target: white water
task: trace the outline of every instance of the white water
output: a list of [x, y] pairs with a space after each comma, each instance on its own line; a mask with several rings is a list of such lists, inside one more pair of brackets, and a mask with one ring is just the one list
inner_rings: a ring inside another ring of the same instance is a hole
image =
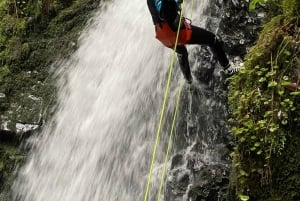
[[[26, 163], [19, 171], [19, 175], [13, 186], [13, 195], [15, 200], [30, 201], [126, 201], [143, 200], [145, 184], [149, 167], [162, 99], [171, 52], [154, 39], [154, 31], [150, 15], [145, 1], [139, 0], [118, 0], [112, 2], [108, 2], [105, 11], [101, 11], [95, 16], [92, 24], [82, 33], [79, 48], [68, 61], [63, 61], [59, 68], [60, 79], [58, 96], [59, 106], [57, 111], [53, 118], [31, 142], [35, 148], [29, 157]], [[162, 152], [159, 148], [158, 157], [161, 162]], [[176, 93], [174, 88], [171, 97]], [[174, 83], [179, 86], [178, 80]], [[178, 68], [174, 70], [179, 73]]]

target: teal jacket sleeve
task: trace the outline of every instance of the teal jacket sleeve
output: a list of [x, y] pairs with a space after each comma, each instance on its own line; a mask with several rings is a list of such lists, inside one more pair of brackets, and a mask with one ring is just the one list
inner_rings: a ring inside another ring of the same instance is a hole
[[155, 7], [158, 13], [160, 13], [162, 8], [163, 0], [153, 0], [154, 2]]
[[171, 1], [176, 2], [176, 3], [180, 8], [180, 3], [181, 5], [183, 1], [181, 0], [153, 0], [155, 7], [157, 12], [160, 13], [162, 9], [164, 1]]

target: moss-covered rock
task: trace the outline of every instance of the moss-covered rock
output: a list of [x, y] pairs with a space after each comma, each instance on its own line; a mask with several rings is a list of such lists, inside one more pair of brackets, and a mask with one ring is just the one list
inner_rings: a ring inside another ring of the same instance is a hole
[[[6, 191], [8, 191], [12, 182], [13, 177], [11, 177], [11, 172], [13, 172], [17, 165], [25, 159], [25, 153], [20, 150], [14, 145], [7, 143], [0, 143], [0, 179], [1, 183], [0, 188], [0, 192]], [[3, 195], [0, 193], [0, 199], [3, 200]]]
[[69, 56], [77, 47], [77, 42], [78, 36], [95, 9], [99, 6], [100, 0], [52, 0], [54, 1], [46, 0], [41, 1], [37, 0], [1, 0], [0, 5], [0, 115], [0, 191], [7, 189], [4, 184], [8, 182], [13, 169], [20, 162], [19, 155], [18, 147], [23, 138], [29, 135], [43, 124], [49, 114], [48, 110], [55, 100], [55, 81], [50, 72], [50, 66], [55, 67], [55, 61]]
[[[230, 87], [229, 100], [232, 113], [232, 117], [230, 121], [232, 124], [232, 133], [236, 136], [237, 144], [232, 155], [234, 159], [233, 164], [233, 177], [232, 184], [236, 189], [237, 195], [240, 200], [276, 200], [295, 201], [299, 200], [299, 172], [295, 165], [300, 163], [299, 153], [300, 149], [296, 146], [293, 146], [298, 140], [300, 122], [299, 117], [300, 110], [299, 101], [300, 91], [296, 87], [293, 91], [289, 86], [292, 84], [299, 84], [299, 60], [300, 56], [299, 33], [300, 29], [299, 24], [299, 14], [293, 9], [298, 7], [300, 3], [292, 0], [284, 0], [282, 6], [283, 14], [273, 17], [270, 22], [266, 23], [255, 46], [250, 49], [246, 57], [245, 65], [238, 75], [234, 76], [230, 79], [231, 84]], [[284, 182], [285, 187], [281, 186]]]
[[[16, 1], [17, 5], [13, 4], [12, 0], [4, 0], [0, 6], [0, 13], [2, 17], [0, 33], [0, 92], [6, 98], [2, 98], [0, 103], [2, 128], [4, 123], [10, 122], [7, 128], [12, 131], [16, 131], [15, 125], [19, 122], [41, 124], [35, 120], [43, 113], [43, 108], [47, 108], [50, 103], [55, 88], [49, 73], [50, 65], [58, 59], [66, 57], [72, 53], [76, 48], [77, 39], [89, 16], [91, 16], [91, 11], [97, 8], [100, 1], [85, 0], [71, 1], [43, 1], [44, 5], [40, 5], [38, 1]], [[27, 108], [34, 108], [34, 112], [22, 112]], [[22, 115], [26, 113], [27, 117], [30, 113], [34, 114], [31, 119]]]

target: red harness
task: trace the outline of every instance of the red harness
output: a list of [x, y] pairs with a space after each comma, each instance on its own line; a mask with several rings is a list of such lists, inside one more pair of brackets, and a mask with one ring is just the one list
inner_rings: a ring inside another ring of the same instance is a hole
[[[172, 48], [174, 48], [176, 39], [177, 32], [174, 32], [167, 23], [168, 22], [164, 22], [160, 23], [157, 23], [155, 26], [156, 34], [156, 38], [161, 42], [167, 47]], [[191, 26], [185, 18], [182, 18], [185, 28], [180, 30], [179, 32], [178, 41], [177, 45], [183, 45], [188, 44], [191, 38], [192, 33]]]

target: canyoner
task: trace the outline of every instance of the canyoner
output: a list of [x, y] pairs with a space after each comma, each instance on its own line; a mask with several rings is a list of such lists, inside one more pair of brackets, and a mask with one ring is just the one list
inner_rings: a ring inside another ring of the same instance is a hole
[[[185, 1], [177, 0], [147, 0], [147, 5], [150, 12], [155, 29], [155, 38], [159, 40], [163, 45], [173, 50], [172, 58], [170, 63], [167, 84], [164, 95], [163, 105], [161, 109], [159, 122], [156, 134], [150, 167], [144, 197], [144, 201], [148, 201], [154, 164], [156, 157], [156, 153], [161, 131], [162, 124], [164, 116], [170, 85], [173, 70], [175, 53], [177, 53], [177, 57], [179, 62], [179, 65], [184, 77], [188, 84], [193, 84], [193, 79], [188, 58], [188, 52], [185, 45], [191, 44], [206, 45], [210, 47], [214, 55], [217, 59], [219, 63], [223, 68], [225, 73], [229, 76], [237, 72], [243, 64], [240, 60], [234, 63], [229, 60], [222, 46], [222, 42], [214, 33], [199, 27], [192, 25], [192, 21], [184, 16], [183, 13]], [[181, 86], [178, 93], [171, 129], [168, 140], [161, 178], [156, 200], [159, 201], [164, 183], [169, 154], [171, 148], [173, 133], [182, 90], [182, 86]], [[194, 3], [192, 0], [192, 6]]]
[[[190, 20], [182, 15], [180, 15], [182, 9], [181, 5], [184, 1], [180, 0], [147, 0], [147, 4], [151, 15], [153, 23], [155, 27], [156, 37], [163, 45], [176, 51], [181, 70], [187, 82], [191, 84], [193, 79], [190, 68], [188, 57], [188, 53], [187, 49], [185, 45], [193, 45], [193, 44], [209, 46], [220, 64], [228, 75], [232, 74], [238, 71], [241, 66], [241, 60], [236, 63], [230, 62], [223, 48], [222, 44], [223, 42], [213, 33], [207, 30], [200, 27], [194, 26]], [[175, 42], [177, 39], [177, 34], [178, 36], [177, 46]]]

